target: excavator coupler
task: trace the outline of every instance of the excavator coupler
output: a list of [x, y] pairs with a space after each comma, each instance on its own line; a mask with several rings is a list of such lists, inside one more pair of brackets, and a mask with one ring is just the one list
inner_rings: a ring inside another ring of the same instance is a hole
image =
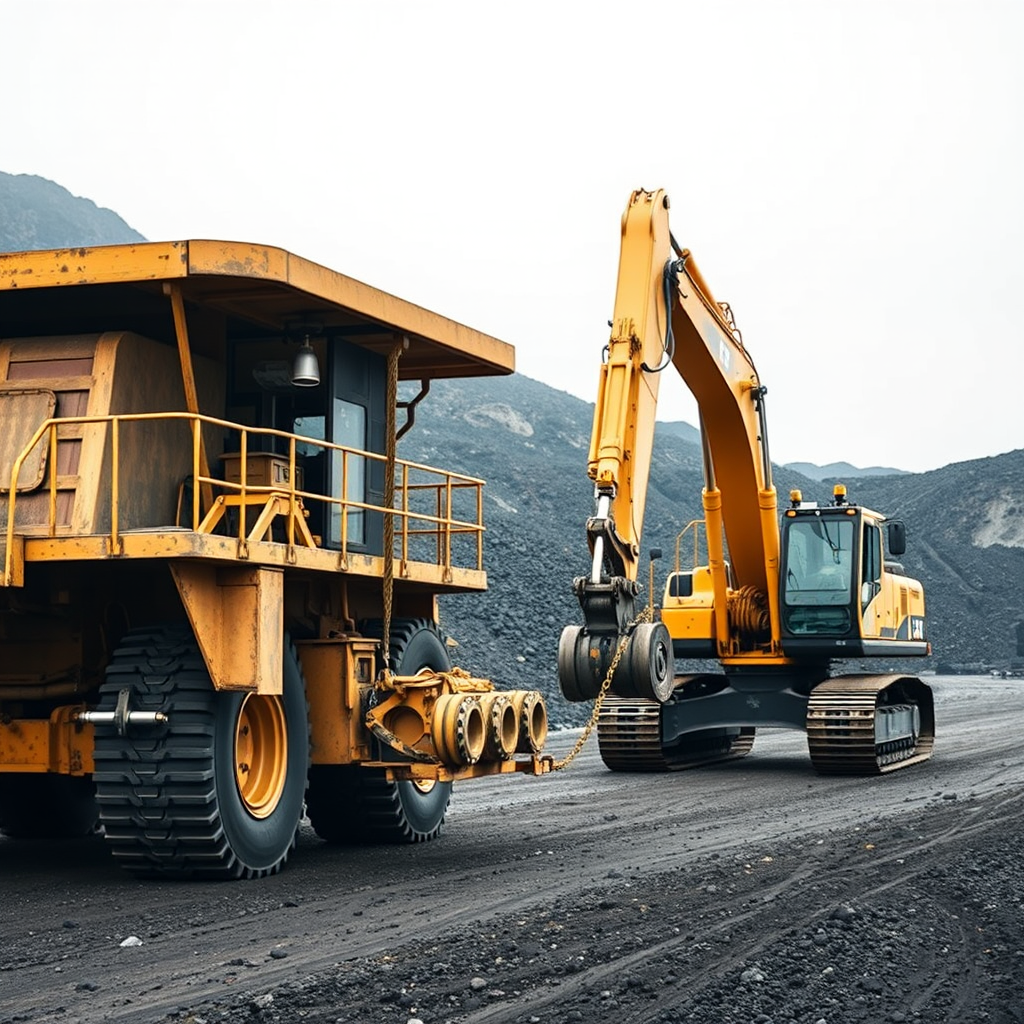
[[592, 700], [598, 696], [614, 664], [610, 687], [611, 692], [622, 697], [639, 697], [663, 703], [671, 696], [674, 677], [674, 662], [670, 635], [663, 623], [641, 622], [625, 633], [593, 630], [588, 627], [569, 626], [563, 630], [560, 640], [558, 658], [559, 680], [562, 692], [567, 700], [577, 702]]

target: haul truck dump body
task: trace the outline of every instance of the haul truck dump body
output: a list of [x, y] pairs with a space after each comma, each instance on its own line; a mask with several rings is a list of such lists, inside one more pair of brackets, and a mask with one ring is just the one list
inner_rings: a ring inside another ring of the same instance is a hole
[[[395, 448], [434, 378], [511, 373], [515, 356], [510, 345], [279, 249], [222, 241], [185, 241], [0, 255], [0, 830], [10, 837], [64, 836], [101, 825], [115, 857], [135, 873], [249, 878], [278, 870], [289, 854], [304, 808], [318, 834], [329, 842], [420, 841], [438, 834], [454, 779], [501, 772], [545, 772], [546, 708], [536, 691], [503, 692], [453, 666], [437, 622], [437, 594], [484, 590], [482, 480], [400, 459]], [[419, 382], [404, 401], [399, 401], [399, 381]]]

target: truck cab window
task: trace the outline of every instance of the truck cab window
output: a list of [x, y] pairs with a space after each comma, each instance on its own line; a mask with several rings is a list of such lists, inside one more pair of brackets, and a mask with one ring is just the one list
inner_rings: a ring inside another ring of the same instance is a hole
[[[367, 412], [365, 407], [354, 402], [334, 398], [332, 441], [347, 448], [366, 450], [367, 436]], [[366, 502], [366, 457], [332, 450], [332, 478], [336, 497], [343, 495], [347, 501]], [[347, 513], [347, 541], [351, 544], [363, 545], [366, 540], [366, 515], [364, 510], [348, 508]], [[343, 506], [331, 505], [329, 539], [331, 544], [340, 545], [342, 537]]]

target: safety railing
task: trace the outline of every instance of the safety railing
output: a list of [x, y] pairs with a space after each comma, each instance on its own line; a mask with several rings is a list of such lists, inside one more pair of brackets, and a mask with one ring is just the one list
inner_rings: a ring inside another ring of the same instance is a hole
[[[692, 561], [685, 571], [689, 571], [701, 564], [706, 564], [706, 558], [701, 559], [701, 529], [707, 527], [704, 519], [690, 521], [676, 537], [674, 572], [684, 571], [681, 565], [681, 550], [683, 541], [686, 534], [692, 531], [693, 550]], [[706, 551], [706, 539], [703, 545]]]
[[[139, 467], [123, 467], [121, 454], [126, 434], [135, 424], [184, 422], [191, 433], [191, 471], [186, 481], [172, 481], [179, 494], [174, 526], [196, 532], [235, 535], [241, 544], [267, 539], [288, 545], [328, 549], [338, 555], [343, 569], [351, 553], [382, 554], [353, 539], [353, 523], [374, 515], [394, 517], [394, 557], [400, 559], [402, 573], [410, 561], [442, 566], [447, 577], [453, 568], [483, 569], [483, 480], [402, 459], [395, 459], [394, 507], [387, 507], [352, 492], [371, 477], [370, 464], [387, 464], [384, 455], [271, 428], [252, 427], [209, 416], [177, 412], [51, 418], [43, 421], [12, 464], [7, 509], [4, 579], [10, 584], [20, 470], [32, 452], [44, 443], [49, 451], [47, 477], [40, 486], [49, 489], [48, 517], [45, 525], [49, 537], [58, 536], [58, 490], [57, 453], [61, 427], [96, 425], [110, 432], [109, 481], [99, 480], [99, 489], [110, 487], [109, 530], [90, 529], [89, 534], [108, 533], [111, 552], [122, 550], [124, 486], [139, 476]], [[226, 455], [237, 460], [237, 480], [215, 475], [207, 468], [203, 437], [215, 431], [232, 432], [240, 450]], [[333, 461], [332, 495], [297, 486], [303, 464], [309, 461], [313, 452]], [[280, 481], [251, 483], [250, 455], [272, 455], [287, 469]], [[319, 504], [323, 526], [338, 522], [337, 538], [312, 533], [307, 525], [308, 513]], [[130, 528], [155, 530], [169, 523], [132, 521]], [[182, 499], [185, 482], [191, 487], [185, 503]]]

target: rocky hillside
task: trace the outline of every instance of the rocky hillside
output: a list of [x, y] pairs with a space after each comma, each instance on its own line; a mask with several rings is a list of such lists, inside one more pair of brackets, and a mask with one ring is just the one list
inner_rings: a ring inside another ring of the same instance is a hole
[[932, 472], [858, 481], [851, 491], [862, 503], [903, 517], [908, 524], [909, 550], [903, 562], [925, 584], [936, 667], [941, 671], [1002, 667], [1024, 656], [1024, 650], [1017, 650], [1017, 624], [1024, 619], [1024, 449], [999, 456], [954, 464]]
[[123, 219], [111, 210], [99, 207], [90, 200], [74, 196], [66, 189], [52, 181], [33, 175], [0, 173], [0, 251], [18, 251], [143, 241], [143, 236], [128, 226]]
[[[591, 486], [585, 474], [592, 405], [516, 374], [510, 378], [437, 382], [417, 412], [416, 427], [400, 442], [400, 456], [457, 470], [487, 479], [485, 556], [491, 589], [487, 595], [450, 597], [442, 603], [443, 625], [460, 646], [458, 654], [466, 666], [513, 686], [537, 679], [547, 680], [557, 716], [577, 721], [580, 709], [559, 705], [555, 667], [558, 638], [563, 625], [582, 621], [571, 587], [573, 577], [589, 570], [584, 524], [592, 509]], [[1024, 618], [1024, 454], [1024, 450], [988, 459], [952, 465], [934, 472], [848, 479], [850, 498], [906, 520], [910, 542], [902, 563], [925, 585], [935, 655], [925, 663], [914, 661], [914, 670], [1006, 667], [1017, 655], [1015, 624]], [[663, 574], [672, 562], [676, 535], [690, 520], [701, 516], [701, 451], [690, 433], [673, 424], [658, 427], [643, 547], [661, 546], [665, 556], [658, 569]], [[776, 467], [775, 482], [780, 496], [799, 486], [806, 499], [828, 501], [834, 480], [814, 481], [785, 467]]]

